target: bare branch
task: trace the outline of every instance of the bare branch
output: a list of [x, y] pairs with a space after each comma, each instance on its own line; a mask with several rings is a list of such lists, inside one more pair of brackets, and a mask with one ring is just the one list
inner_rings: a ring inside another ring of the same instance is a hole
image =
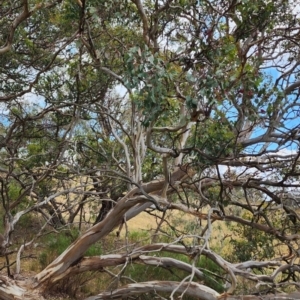
[[86, 298], [86, 300], [111, 299], [118, 298], [124, 296], [136, 295], [143, 294], [149, 292], [166, 292], [170, 293], [176, 288], [180, 285], [177, 291], [179, 293], [185, 292], [185, 294], [189, 296], [196, 297], [200, 300], [217, 300], [220, 294], [212, 289], [200, 284], [193, 282], [180, 284], [179, 282], [165, 281], [150, 281], [148, 282], [142, 282], [128, 285], [116, 290], [99, 294], [99, 295]]

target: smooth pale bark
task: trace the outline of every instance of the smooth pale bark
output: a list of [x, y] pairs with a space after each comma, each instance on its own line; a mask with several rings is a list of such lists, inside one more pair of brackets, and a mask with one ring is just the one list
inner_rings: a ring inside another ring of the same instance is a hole
[[119, 289], [112, 291], [102, 293], [96, 296], [90, 297], [85, 300], [115, 299], [119, 299], [123, 297], [127, 297], [133, 295], [137, 295], [152, 292], [161, 292], [172, 293], [176, 289], [179, 294], [183, 293], [186, 295], [194, 297], [199, 300], [217, 300], [220, 294], [210, 288], [195, 282], [184, 282], [184, 283], [169, 281], [151, 281], [147, 282], [144, 282], [129, 284]]
[[[165, 182], [157, 180], [139, 187], [132, 190], [117, 203], [114, 208], [110, 211], [102, 222], [98, 223], [88, 230], [72, 244], [55, 260], [41, 272], [34, 277], [34, 286], [45, 289], [52, 284], [64, 277], [64, 273], [67, 272], [69, 267], [78, 263], [82, 259], [84, 254], [90, 246], [108, 234], [121, 223], [127, 211], [131, 208], [142, 203], [151, 202], [150, 199], [145, 196], [145, 193], [149, 194], [151, 198], [155, 201], [159, 199], [159, 194]], [[180, 181], [188, 176], [188, 166], [186, 165], [177, 168], [172, 174], [170, 180], [172, 182]]]
[[39, 286], [42, 284], [53, 283], [59, 280], [64, 277], [64, 272], [66, 272], [69, 267], [75, 264], [80, 261], [84, 254], [90, 246], [100, 239], [104, 237], [112, 231], [115, 227], [119, 225], [122, 220], [124, 215], [129, 208], [146, 199], [141, 197], [129, 198], [126, 197], [121, 200], [107, 216], [103, 221], [97, 224], [91, 228], [66, 249], [63, 253], [41, 272], [35, 276], [35, 286]]
[[[196, 278], [202, 279], [202, 273], [198, 270], [187, 264], [168, 258], [161, 258], [149, 256], [145, 256], [145, 253], [156, 251], [167, 251], [179, 253], [192, 256], [200, 252], [214, 261], [225, 270], [231, 270], [231, 274], [232, 284], [235, 280], [235, 274], [254, 280], [272, 281], [278, 275], [276, 271], [270, 276], [260, 276], [244, 271], [244, 267], [258, 267], [259, 263], [255, 262], [248, 262], [234, 265], [229, 263], [213, 252], [209, 250], [200, 248], [194, 249], [191, 254], [185, 247], [177, 245], [161, 244], [154, 244], [146, 246], [133, 250], [131, 254], [121, 255], [111, 255], [94, 258], [83, 258], [84, 254], [89, 247], [97, 241], [104, 237], [122, 222], [125, 214], [131, 209], [145, 203], [152, 203], [147, 197], [147, 193], [155, 201], [164, 206], [171, 205], [164, 199], [159, 196], [164, 184], [164, 180], [158, 180], [145, 184], [140, 188], [135, 188], [119, 201], [105, 219], [88, 230], [62, 253], [59, 257], [41, 272], [34, 277], [32, 281], [20, 282], [10, 280], [3, 277], [0, 290], [0, 299], [42, 299], [40, 294], [47, 290], [52, 284], [63, 278], [86, 271], [98, 270], [107, 266], [112, 266], [126, 263], [126, 261], [132, 259], [144, 264], [160, 266], [165, 268], [172, 267], [184, 270], [191, 273], [194, 272]], [[152, 291], [168, 292], [172, 293], [179, 283], [169, 282], [166, 281], [162, 282], [155, 281], [125, 286], [115, 291], [100, 294], [91, 299], [115, 299], [111, 297], [113, 292], [114, 297], [119, 297], [123, 295], [129, 296], [137, 293], [146, 293]], [[186, 290], [186, 294], [205, 300], [215, 300], [220, 295], [216, 292], [206, 287], [193, 282], [192, 284], [184, 283], [179, 287], [178, 292], [181, 293]], [[188, 176], [187, 166], [176, 170], [171, 177], [171, 184], [181, 181]], [[261, 267], [268, 265], [277, 265], [279, 262], [262, 262]], [[223, 217], [216, 216], [218, 219]]]
[[131, 264], [135, 263], [160, 267], [167, 269], [174, 268], [185, 271], [189, 273], [194, 272], [196, 278], [203, 281], [204, 275], [201, 271], [196, 268], [193, 269], [191, 265], [175, 259], [167, 257], [158, 257], [142, 255], [143, 252], [135, 252], [129, 255], [127, 254], [122, 255], [114, 254], [98, 256], [88, 257], [84, 257], [79, 263], [74, 266], [70, 267], [67, 272], [64, 273], [64, 277], [81, 273], [88, 271], [97, 271], [101, 270], [106, 267], [116, 266], [124, 264], [128, 262]]

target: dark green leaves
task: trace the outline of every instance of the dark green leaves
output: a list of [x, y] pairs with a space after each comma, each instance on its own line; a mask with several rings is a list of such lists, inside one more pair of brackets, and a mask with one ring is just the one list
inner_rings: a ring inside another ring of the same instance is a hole
[[132, 90], [134, 95], [134, 100], [138, 107], [138, 108], [142, 110], [145, 118], [143, 125], [147, 126], [158, 117], [161, 112], [168, 108], [169, 104], [167, 97], [168, 97], [168, 93], [171, 88], [171, 81], [174, 76], [174, 71], [169, 71], [163, 60], [158, 53], [152, 53], [146, 46], [143, 50], [138, 47], [134, 47], [129, 50], [124, 59], [125, 67], [124, 81], [128, 89]]

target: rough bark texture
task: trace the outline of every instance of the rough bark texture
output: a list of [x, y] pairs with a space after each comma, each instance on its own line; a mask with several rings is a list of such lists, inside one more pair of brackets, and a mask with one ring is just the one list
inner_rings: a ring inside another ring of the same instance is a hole
[[28, 281], [24, 280], [24, 281], [13, 280], [8, 278], [4, 276], [0, 276], [0, 299], [3, 300], [26, 300], [37, 299], [42, 300], [44, 299], [39, 290], [40, 289], [32, 289], [31, 287], [30, 280]]

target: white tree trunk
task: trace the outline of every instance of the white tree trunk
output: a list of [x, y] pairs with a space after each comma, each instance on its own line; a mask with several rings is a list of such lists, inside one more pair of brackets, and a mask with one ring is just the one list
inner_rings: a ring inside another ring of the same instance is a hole
[[132, 295], [136, 295], [143, 294], [151, 292], [163, 292], [172, 293], [175, 289], [177, 293], [188, 295], [194, 297], [199, 300], [217, 300], [220, 294], [213, 290], [203, 285], [199, 284], [195, 282], [188, 282], [180, 283], [182, 282], [162, 281], [150, 281], [148, 282], [144, 282], [129, 284], [119, 289], [112, 291], [102, 293], [96, 296], [89, 297], [85, 300], [93, 300], [116, 299], [122, 299], [122, 297], [127, 297]]

